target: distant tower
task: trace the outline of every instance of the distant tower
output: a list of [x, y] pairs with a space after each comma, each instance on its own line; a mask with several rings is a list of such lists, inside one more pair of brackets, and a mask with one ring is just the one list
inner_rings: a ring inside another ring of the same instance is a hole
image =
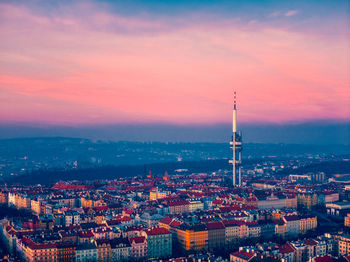
[[233, 186], [241, 186], [241, 167], [242, 159], [241, 155], [242, 149], [242, 136], [241, 132], [237, 131], [237, 115], [236, 96], [236, 92], [234, 92], [234, 100], [233, 117], [233, 121], [232, 138], [230, 143], [230, 147], [233, 153], [233, 158], [229, 162], [232, 164], [233, 168]]
[[169, 181], [170, 178], [168, 172], [166, 171], [163, 177], [164, 182], [165, 181]]

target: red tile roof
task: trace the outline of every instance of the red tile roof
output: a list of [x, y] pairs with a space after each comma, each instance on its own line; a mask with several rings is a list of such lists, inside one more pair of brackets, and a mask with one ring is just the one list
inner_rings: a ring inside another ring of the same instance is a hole
[[61, 190], [86, 190], [87, 188], [87, 186], [85, 185], [78, 185], [62, 184], [56, 184], [51, 188]]
[[183, 200], [179, 201], [170, 201], [166, 204], [169, 206], [176, 206], [189, 205], [189, 201]]
[[334, 261], [332, 257], [328, 255], [321, 257], [316, 257], [314, 261], [317, 262], [332, 262]]
[[258, 225], [258, 221], [248, 221], [246, 222], [247, 226], [251, 226]]
[[145, 231], [147, 235], [158, 235], [167, 234], [171, 234], [171, 232], [165, 228], [161, 227], [154, 227], [156, 228], [148, 229]]
[[254, 252], [248, 252], [244, 251], [240, 250], [242, 251], [238, 251], [234, 253], [231, 253], [231, 255], [239, 258], [248, 261], [256, 255]]
[[183, 223], [174, 219], [170, 224], [171, 227], [175, 227], [175, 228], [181, 225]]
[[117, 215], [116, 218], [117, 221], [123, 222], [127, 222], [132, 220], [132, 218], [128, 216], [121, 215]]
[[33, 250], [36, 249], [51, 249], [56, 248], [56, 247], [55, 243], [36, 243], [32, 240], [26, 237], [23, 237], [21, 241], [27, 246]]
[[299, 219], [298, 215], [287, 215], [289, 216], [284, 216], [284, 219], [287, 221], [294, 221], [299, 220]]
[[223, 223], [221, 222], [210, 222], [206, 224], [206, 225], [209, 230], [212, 229], [224, 229], [225, 227]]
[[306, 245], [312, 246], [316, 246], [317, 244], [317, 242], [315, 240], [311, 239], [307, 239], [302, 242]]
[[129, 238], [129, 242], [131, 243], [135, 242], [137, 244], [144, 243], [145, 241], [145, 237], [143, 236], [139, 236], [141, 237], [133, 237]]
[[224, 220], [222, 221], [225, 226], [225, 227], [236, 226], [245, 225], [245, 222], [244, 221], [236, 220], [230, 219], [232, 220]]
[[124, 213], [130, 215], [134, 213], [135, 212], [131, 209], [129, 209], [125, 207], [124, 206], [123, 211]]
[[165, 224], [170, 225], [171, 221], [172, 223], [173, 218], [167, 217], [165, 217], [158, 222]]
[[89, 238], [94, 236], [94, 235], [91, 230], [87, 231], [82, 231], [79, 233], [79, 237], [82, 238]]
[[223, 200], [219, 199], [216, 199], [212, 201], [212, 203], [218, 205], [223, 203]]
[[281, 245], [279, 248], [279, 252], [283, 254], [284, 253], [289, 253], [294, 252], [294, 249], [290, 244], [286, 243], [288, 244]]

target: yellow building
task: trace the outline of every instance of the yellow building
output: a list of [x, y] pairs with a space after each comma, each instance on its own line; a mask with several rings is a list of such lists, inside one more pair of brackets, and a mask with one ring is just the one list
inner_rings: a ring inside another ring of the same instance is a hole
[[33, 212], [37, 215], [39, 215], [41, 212], [40, 201], [36, 200], [31, 200], [31, 208]]
[[240, 237], [240, 226], [242, 226], [238, 224], [237, 221], [231, 220], [233, 221], [228, 220], [224, 220], [223, 222], [225, 226], [225, 241], [226, 245], [228, 245], [236, 242]]
[[312, 230], [317, 228], [317, 218], [316, 216], [314, 217], [305, 217], [300, 219], [300, 232], [301, 234], [305, 234], [307, 231]]
[[294, 195], [295, 196], [290, 195], [292, 196], [287, 196], [286, 199], [286, 207], [288, 208], [292, 208], [296, 209], [298, 204], [298, 201], [296, 196]]
[[282, 220], [280, 220], [275, 223], [275, 233], [276, 235], [281, 237], [284, 238], [286, 234], [287, 228], [287, 224]]
[[178, 241], [183, 249], [186, 250], [207, 250], [208, 248], [208, 232], [207, 227], [203, 224], [192, 225], [182, 224], [177, 229], [177, 235]]
[[316, 193], [300, 193], [297, 195], [298, 207], [298, 208], [310, 210], [310, 209], [318, 204], [318, 197]]
[[31, 207], [31, 200], [25, 196], [20, 194], [15, 194], [15, 205], [17, 209], [30, 209]]
[[168, 192], [164, 191], [160, 191], [157, 189], [155, 190], [150, 191], [150, 200], [155, 200], [165, 198], [168, 194]]

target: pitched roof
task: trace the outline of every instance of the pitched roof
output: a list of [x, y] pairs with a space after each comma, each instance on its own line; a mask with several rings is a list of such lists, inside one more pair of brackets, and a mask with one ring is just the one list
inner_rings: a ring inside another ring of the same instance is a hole
[[137, 244], [143, 243], [145, 242], [145, 238], [144, 236], [140, 236], [138, 237], [133, 237], [129, 238], [129, 242], [132, 244], [133, 242]]
[[311, 239], [306, 239], [302, 242], [306, 245], [313, 246], [317, 245], [317, 242], [315, 240]]
[[54, 243], [37, 243], [30, 239], [26, 237], [23, 237], [22, 240], [23, 244], [24, 244], [33, 250], [36, 249], [49, 249], [56, 248], [56, 244]]
[[130, 247], [130, 244], [129, 239], [125, 238], [115, 238], [110, 241], [111, 247], [112, 249], [122, 247]]
[[211, 202], [214, 204], [222, 204], [223, 202], [224, 201], [220, 199], [216, 199]]
[[173, 220], [173, 218], [169, 217], [165, 217], [158, 222], [168, 225], [170, 225], [170, 224]]
[[223, 223], [221, 222], [210, 222], [206, 224], [206, 225], [209, 230], [218, 229], [224, 229], [225, 227]]
[[293, 245], [291, 245], [287, 243], [288, 244], [281, 245], [279, 248], [279, 252], [283, 254], [284, 253], [289, 253], [294, 252], [294, 248], [291, 246]]
[[148, 229], [145, 231], [147, 235], [158, 235], [167, 234], [171, 234], [171, 232], [165, 228], [161, 227], [157, 227], [149, 229]]
[[175, 228], [180, 226], [180, 225], [183, 223], [174, 219], [170, 224], [171, 227], [175, 227]]
[[299, 220], [299, 219], [298, 215], [286, 215], [288, 216], [284, 216], [284, 219], [287, 221], [295, 221]]
[[334, 261], [332, 257], [328, 255], [321, 257], [317, 257], [313, 260], [316, 262], [332, 262]]
[[170, 201], [166, 204], [169, 206], [176, 206], [189, 205], [189, 201], [185, 200], [180, 200], [182, 201]]
[[241, 250], [242, 251], [238, 251], [234, 253], [231, 253], [231, 255], [239, 258], [248, 261], [256, 255], [256, 253], [252, 252], [248, 252]]
[[86, 231], [82, 231], [79, 233], [79, 237], [82, 238], [89, 238], [94, 236], [93, 232], [90, 230]]

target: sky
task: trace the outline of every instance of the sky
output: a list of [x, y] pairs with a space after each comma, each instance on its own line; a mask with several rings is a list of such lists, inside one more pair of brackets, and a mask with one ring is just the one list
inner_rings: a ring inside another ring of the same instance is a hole
[[350, 121], [350, 2], [341, 0], [279, 1], [215, 1], [203, 0], [151, 1], [0, 1], [0, 123], [18, 122], [25, 123], [41, 123], [70, 126], [127, 123], [163, 123], [184, 125], [228, 123], [232, 120], [233, 92], [237, 91], [238, 119], [241, 123], [282, 123], [331, 120]]

